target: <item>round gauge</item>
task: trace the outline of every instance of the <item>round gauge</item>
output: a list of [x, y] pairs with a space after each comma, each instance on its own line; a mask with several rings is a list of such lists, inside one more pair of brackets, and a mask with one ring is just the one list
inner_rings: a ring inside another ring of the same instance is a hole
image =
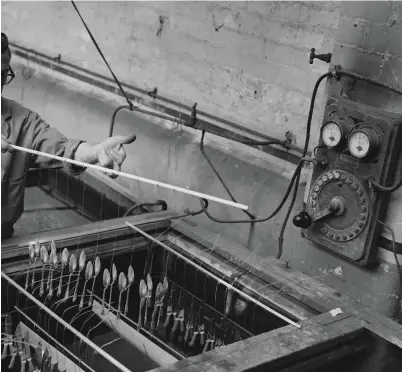
[[330, 148], [337, 146], [340, 142], [342, 138], [342, 132], [340, 126], [334, 122], [328, 122], [323, 126], [321, 135], [324, 145]]
[[352, 133], [349, 138], [348, 145], [351, 155], [357, 158], [361, 159], [369, 155], [378, 145], [379, 138], [370, 130], [366, 129], [360, 129], [362, 130], [357, 130]]

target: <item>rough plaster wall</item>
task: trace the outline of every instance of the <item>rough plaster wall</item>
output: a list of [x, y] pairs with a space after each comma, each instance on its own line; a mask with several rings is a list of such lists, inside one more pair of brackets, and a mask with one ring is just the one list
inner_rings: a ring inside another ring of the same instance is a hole
[[[308, 57], [310, 48], [314, 47], [319, 52], [331, 52], [337, 27], [339, 3], [323, 2], [310, 3], [304, 2], [121, 2], [117, 1], [85, 2], [79, 1], [77, 5], [118, 77], [128, 83], [151, 90], [156, 86], [160, 94], [189, 105], [198, 101], [199, 109], [236, 122], [260, 132], [283, 139], [286, 131], [291, 130], [295, 135], [299, 146], [303, 146], [305, 126], [312, 89], [318, 76], [327, 71], [328, 65], [319, 61], [309, 66]], [[2, 2], [2, 26], [12, 40], [23, 46], [54, 56], [60, 54], [61, 58], [105, 75], [110, 75], [70, 2]], [[319, 95], [316, 117], [320, 118], [323, 95]]]
[[[319, 61], [308, 66], [308, 48], [315, 47], [320, 52], [331, 52], [336, 23], [328, 28], [321, 26], [321, 22], [338, 22], [338, 3], [247, 3], [232, 3], [230, 14], [240, 14], [234, 17], [222, 9], [223, 3], [214, 3], [215, 24], [225, 23], [218, 32], [214, 30], [211, 13], [207, 8], [207, 3], [135, 3], [135, 12], [129, 10], [127, 4], [87, 3], [78, 2], [79, 6], [118, 75], [127, 82], [152, 89], [156, 84], [162, 94], [189, 103], [197, 100], [205, 110], [257, 129], [258, 120], [266, 134], [281, 136], [286, 128], [298, 133], [300, 144], [309, 99], [314, 81], [329, 66]], [[69, 3], [47, 3], [40, 4], [3, 3], [3, 27], [14, 41], [24, 46], [53, 55], [61, 54], [63, 58], [106, 75], [109, 73], [100, 60]], [[364, 271], [319, 249], [300, 237], [300, 231], [289, 224], [285, 238], [284, 259], [288, 259], [290, 264], [334, 287], [339, 292], [346, 293], [371, 306], [383, 314], [392, 315], [395, 304], [395, 292], [398, 285], [393, 266], [385, 263], [373, 272]], [[166, 164], [166, 134], [149, 136], [149, 126], [143, 125], [144, 141], [134, 151], [126, 165], [127, 171], [194, 188], [224, 197], [224, 191], [200, 157], [197, 148], [183, 142], [179, 148], [180, 167], [176, 170], [173, 162]], [[208, 149], [237, 198], [249, 205], [257, 215], [266, 215], [275, 206], [286, 185], [286, 180], [269, 172], [240, 163], [235, 159], [228, 160], [224, 154]], [[89, 102], [78, 98], [68, 106], [60, 103], [58, 89], [42, 88], [46, 93], [39, 97], [37, 86], [25, 90], [25, 96], [39, 112], [55, 124], [68, 125], [72, 119], [88, 119], [90, 130], [98, 136], [107, 130], [108, 120], [101, 119], [111, 111], [94, 101], [74, 112], [78, 106]], [[252, 247], [262, 256], [275, 254], [279, 229], [284, 213], [274, 220], [257, 226]], [[199, 222], [210, 228], [246, 245], [249, 231], [247, 226], [214, 224], [200, 217]], [[272, 116], [276, 109], [290, 115], [299, 110], [302, 120], [276, 121], [285, 126], [263, 125], [265, 118]], [[242, 213], [214, 206], [213, 213], [221, 218], [240, 218]], [[170, 17], [160, 38], [156, 38], [160, 14]], [[130, 133], [130, 118], [119, 123], [119, 133]], [[256, 52], [261, 42], [270, 46], [262, 56]], [[184, 206], [187, 199], [180, 201], [176, 194], [170, 205]], [[264, 99], [254, 98], [254, 91], [264, 92]], [[160, 147], [154, 146], [155, 138], [164, 137]], [[70, 123], [69, 132], [76, 133], [78, 127]], [[32, 18], [37, 21], [31, 25], [26, 21]], [[99, 118], [99, 130], [95, 123], [94, 118]], [[300, 208], [300, 197], [294, 209]], [[155, 150], [148, 154], [150, 145]], [[299, 7], [299, 13], [291, 13]], [[128, 25], [127, 18], [134, 20]], [[53, 16], [48, 15], [49, 6]], [[235, 32], [236, 27], [244, 29]], [[322, 105], [322, 95], [318, 107]]]
[[[390, 2], [344, 2], [340, 12], [339, 26], [336, 36], [332, 62], [334, 65], [339, 64], [348, 69], [398, 88], [402, 91], [402, 2]], [[351, 99], [388, 110], [397, 113], [402, 113], [402, 98], [400, 94], [383, 92], [385, 91], [364, 83], [352, 84], [335, 84], [334, 91], [338, 91], [341, 86]], [[386, 222], [394, 228], [397, 242], [402, 242], [402, 188], [392, 194], [387, 213]], [[384, 230], [384, 236], [391, 238], [388, 231]]]

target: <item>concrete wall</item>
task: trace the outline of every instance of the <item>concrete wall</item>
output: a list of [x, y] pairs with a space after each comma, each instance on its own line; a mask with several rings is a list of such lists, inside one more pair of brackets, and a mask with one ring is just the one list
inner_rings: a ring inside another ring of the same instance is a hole
[[[345, 2], [342, 7], [339, 20], [339, 27], [336, 35], [332, 63], [335, 65], [339, 64], [344, 68], [374, 79], [378, 81], [402, 90], [402, 2]], [[333, 85], [330, 91], [334, 93], [344, 92], [353, 100], [367, 104], [397, 113], [402, 113], [402, 98], [400, 94], [362, 82], [342, 78], [342, 81]], [[398, 243], [402, 241], [402, 188], [392, 194], [387, 217], [387, 221], [395, 231]], [[384, 236], [391, 238], [389, 232], [385, 229]]]
[[[328, 65], [322, 61], [309, 66], [308, 59], [310, 48], [316, 48], [317, 52], [328, 52], [332, 50], [339, 17], [337, 10], [341, 3], [321, 2], [314, 3], [302, 2], [126, 2], [115, 1], [84, 2], [79, 1], [77, 6], [95, 37], [117, 76], [132, 85], [151, 90], [158, 86], [158, 93], [189, 105], [197, 101], [199, 109], [223, 118], [231, 120], [265, 134], [282, 139], [288, 129], [295, 134], [298, 145], [303, 146], [305, 126], [312, 88], [318, 76], [327, 71]], [[59, 53], [62, 59], [103, 74], [109, 73], [70, 2], [2, 2], [2, 27], [17, 44], [56, 57]], [[160, 16], [165, 20], [159, 36]], [[324, 96], [320, 95], [317, 106], [321, 105]]]
[[[126, 82], [151, 90], [156, 85], [160, 93], [188, 104], [197, 101], [203, 110], [273, 136], [282, 137], [288, 128], [295, 133], [299, 146], [305, 138], [303, 134], [312, 87], [317, 77], [328, 69], [328, 65], [318, 61], [312, 65], [308, 64], [309, 47], [315, 47], [318, 52], [331, 52], [337, 38], [336, 30], [339, 20], [349, 19], [340, 3], [282, 3], [266, 2], [234, 3], [163, 3], [77, 2], [79, 7], [118, 76]], [[125, 171], [224, 197], [225, 193], [198, 150], [199, 133], [186, 133], [179, 139], [166, 123], [154, 125], [130, 113], [121, 113], [115, 133], [124, 134], [135, 130], [140, 140], [129, 148]], [[40, 73], [41, 69], [21, 59], [17, 70], [21, 72], [28, 64], [36, 73], [26, 81], [20, 76], [5, 93], [33, 108], [68, 135], [95, 141], [101, 140], [107, 135], [110, 115], [121, 99], [111, 98], [89, 87], [53, 73]], [[69, 2], [48, 2], [40, 3], [2, 2], [2, 27], [15, 43], [54, 56], [61, 55], [63, 59], [106, 75], [107, 71]], [[392, 258], [384, 257], [383, 265], [373, 271], [362, 270], [325, 252], [300, 237], [300, 231], [289, 224], [285, 237], [284, 258], [293, 266], [333, 286], [335, 290], [352, 296], [387, 315], [393, 315], [399, 284]], [[258, 215], [263, 216], [273, 210], [282, 196], [288, 182], [282, 162], [274, 163], [243, 146], [210, 138], [207, 150], [236, 197]], [[275, 255], [280, 226], [286, 212], [285, 208], [276, 218], [256, 226], [251, 243], [249, 226], [216, 224], [201, 216], [195, 220], [210, 229], [250, 247], [262, 257]], [[197, 202], [190, 198], [145, 187], [126, 180], [118, 181], [143, 198], [163, 197], [178, 209], [198, 207]], [[394, 194], [389, 220], [396, 224], [400, 223], [402, 193]], [[243, 216], [241, 212], [213, 205], [210, 210], [218, 218], [237, 219]], [[318, 126], [325, 96], [321, 89], [313, 125]], [[156, 36], [160, 15], [168, 18], [160, 37]], [[399, 3], [392, 3], [391, 8], [397, 22], [401, 20]], [[365, 14], [353, 15], [362, 24], [370, 25]], [[382, 13], [389, 5], [385, 3], [371, 14]], [[296, 212], [302, 204], [302, 188], [295, 207]], [[341, 55], [338, 43], [334, 51], [334, 61]], [[388, 99], [387, 107], [396, 110], [399, 106]], [[364, 12], [373, 5], [360, 3]], [[351, 42], [351, 54], [357, 47]], [[398, 241], [402, 241], [402, 234], [398, 232]]]

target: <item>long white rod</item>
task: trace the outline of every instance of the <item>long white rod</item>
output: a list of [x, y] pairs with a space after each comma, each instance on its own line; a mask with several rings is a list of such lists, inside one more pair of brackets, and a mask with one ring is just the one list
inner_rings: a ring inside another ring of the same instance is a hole
[[90, 168], [103, 172], [111, 173], [120, 176], [159, 187], [172, 190], [197, 197], [197, 198], [201, 198], [218, 203], [236, 208], [243, 210], [247, 210], [250, 208], [246, 205], [240, 204], [232, 201], [201, 193], [176, 186], [145, 178], [112, 169], [110, 169], [96, 165], [86, 163], [42, 152], [14, 145], [9, 145], [14, 149], [28, 153], [53, 159], [59, 161], [70, 163], [79, 166], [83, 167]]
[[97, 353], [101, 355], [121, 371], [127, 372], [131, 372], [129, 369], [116, 360], [101, 348], [94, 343], [78, 331], [52, 311], [44, 305], [18, 284], [6, 274], [2, 270], [1, 276], [14, 286], [14, 287], [32, 301], [39, 307], [46, 312], [60, 323], [71, 332], [73, 333], [80, 339], [85, 343], [94, 349]]
[[177, 252], [173, 249], [161, 242], [157, 239], [146, 233], [137, 227], [126, 221], [125, 224], [131, 228], [145, 237], [178, 256], [182, 259], [187, 262], [201, 271], [205, 274], [215, 279], [216, 281], [230, 289], [238, 293], [243, 297], [254, 303], [269, 312], [281, 319], [294, 326], [300, 329], [301, 325], [295, 322], [288, 318], [271, 308], [256, 300], [244, 292], [231, 285], [205, 269], [198, 265], [196, 263]]

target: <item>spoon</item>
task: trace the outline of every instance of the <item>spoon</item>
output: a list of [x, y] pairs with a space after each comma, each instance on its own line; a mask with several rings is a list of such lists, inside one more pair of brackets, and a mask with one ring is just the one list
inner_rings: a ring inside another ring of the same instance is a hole
[[151, 275], [148, 272], [147, 277], [147, 286], [148, 292], [146, 298], [146, 307], [145, 314], [144, 325], [146, 328], [147, 323], [148, 313], [148, 309], [151, 308], [152, 302], [152, 296], [153, 284]]
[[[51, 247], [51, 254], [55, 255], [57, 259], [57, 253], [56, 246], [54, 241], [51, 241], [50, 245]], [[46, 287], [48, 290], [50, 286], [50, 282], [52, 278], [51, 276], [52, 274], [52, 270], [50, 270], [50, 272], [48, 276], [47, 287]], [[50, 260], [50, 266], [53, 262], [53, 258], [51, 255]]]
[[228, 316], [229, 316], [232, 307], [232, 303], [233, 293], [232, 289], [227, 289], [225, 305], [225, 315]]
[[152, 301], [152, 297], [153, 283], [151, 275], [148, 272], [147, 277], [147, 287], [148, 289], [147, 304], [150, 308], [151, 307]]
[[94, 277], [92, 285], [92, 288], [89, 301], [89, 306], [91, 306], [93, 302], [93, 298], [94, 288], [96, 280], [97, 277], [100, 272], [101, 268], [101, 262], [98, 256], [97, 255], [95, 259], [94, 272]]
[[247, 307], [247, 302], [239, 298], [237, 298], [234, 308], [235, 308], [235, 313], [237, 317], [241, 316], [243, 314]]
[[69, 294], [69, 289], [72, 275], [73, 275], [77, 267], [77, 260], [74, 254], [73, 253], [70, 257], [69, 264], [69, 272], [70, 272], [69, 276], [66, 290], [64, 300], [65, 302], [68, 298]]
[[[39, 240], [36, 240], [35, 244], [34, 253], [34, 267], [36, 263], [36, 261], [40, 256], [40, 245]], [[32, 286], [34, 286], [35, 282], [35, 269], [33, 270], [32, 281]]]
[[45, 246], [42, 246], [40, 250], [41, 259], [43, 264], [42, 269], [42, 276], [40, 286], [40, 291], [39, 295], [42, 296], [44, 295], [44, 275], [45, 265], [47, 264], [49, 257], [48, 252]]
[[62, 281], [63, 273], [64, 269], [68, 262], [68, 257], [69, 253], [67, 248], [64, 248], [61, 255], [61, 272], [59, 280], [58, 290], [57, 293], [57, 297], [60, 297], [62, 292]]
[[130, 294], [129, 289], [132, 284], [133, 284], [135, 277], [134, 269], [133, 269], [131, 265], [130, 265], [128, 269], [127, 280], [128, 278], [127, 294], [125, 307], [124, 311], [124, 315], [126, 315], [128, 313], [128, 309], [129, 295]]
[[56, 253], [52, 251], [51, 253], [51, 257], [50, 261], [52, 265], [53, 262], [53, 268], [51, 268], [50, 275], [49, 291], [48, 295], [49, 299], [52, 299], [53, 293], [53, 273], [56, 268], [58, 264], [58, 258], [57, 253]]
[[151, 320], [150, 332], [153, 333], [155, 332], [155, 322], [158, 309], [158, 308], [160, 305], [160, 300], [163, 294], [163, 285], [162, 283], [158, 283], [156, 290], [155, 297], [155, 302], [153, 311], [152, 315]]
[[159, 304], [159, 310], [158, 319], [156, 327], [158, 330], [160, 320], [163, 315], [163, 304], [166, 293], [167, 295], [168, 289], [168, 280], [165, 274], [163, 281], [162, 287], [162, 291], [161, 298]]
[[25, 285], [25, 289], [29, 288], [28, 287], [29, 279], [29, 273], [31, 264], [35, 259], [35, 252], [34, 247], [35, 246], [31, 245], [29, 247], [29, 255], [28, 268]]
[[142, 311], [144, 304], [146, 300], [146, 297], [148, 293], [148, 289], [146, 284], [144, 280], [142, 279], [140, 282], [139, 288], [140, 302], [139, 312], [138, 325], [138, 329], [142, 327]]
[[101, 313], [103, 316], [104, 312], [105, 294], [107, 289], [110, 284], [110, 274], [108, 269], [105, 269], [103, 273], [103, 285], [104, 287], [102, 301], [102, 309]]
[[109, 298], [109, 310], [110, 312], [111, 305], [112, 293], [113, 289], [113, 285], [117, 279], [117, 269], [115, 265], [116, 264], [112, 264], [112, 277], [110, 293]]
[[118, 320], [120, 318], [120, 314], [121, 302], [122, 294], [127, 288], [127, 279], [124, 273], [122, 271], [119, 276], [118, 285], [119, 290], [120, 292], [118, 306], [117, 316]]
[[85, 272], [85, 277], [84, 288], [82, 293], [81, 300], [79, 306], [79, 310], [82, 310], [84, 302], [84, 296], [87, 284], [90, 279], [92, 279], [93, 273], [93, 265], [91, 261], [90, 260], [87, 264]]
[[84, 270], [86, 262], [86, 256], [85, 251], [82, 250], [79, 259], [79, 265], [78, 276], [76, 284], [73, 298], [73, 302], [75, 302], [77, 298], [78, 292], [78, 288], [80, 277], [82, 270]]

